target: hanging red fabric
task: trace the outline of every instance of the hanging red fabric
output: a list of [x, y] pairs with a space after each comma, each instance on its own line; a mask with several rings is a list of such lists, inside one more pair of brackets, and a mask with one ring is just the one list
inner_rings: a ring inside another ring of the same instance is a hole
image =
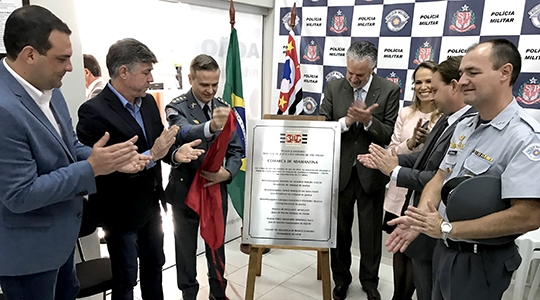
[[231, 109], [226, 124], [208, 150], [202, 164], [196, 173], [185, 201], [186, 205], [192, 209], [199, 215], [200, 221], [200, 229], [201, 235], [205, 241], [212, 249], [216, 250], [224, 244], [224, 217], [222, 213], [222, 196], [220, 190], [220, 183], [204, 187], [208, 181], [200, 176], [201, 170], [212, 172], [217, 172], [222, 165], [228, 146], [231, 137], [236, 128], [236, 118], [233, 110]]

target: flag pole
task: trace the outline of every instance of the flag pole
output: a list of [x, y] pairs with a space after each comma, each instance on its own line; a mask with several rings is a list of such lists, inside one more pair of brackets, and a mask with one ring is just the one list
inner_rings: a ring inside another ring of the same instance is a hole
[[[294, 30], [295, 25], [296, 13], [296, 3], [295, 1], [292, 9], [291, 16], [291, 17], [289, 21], [289, 25], [291, 28], [291, 30]], [[232, 0], [231, 1], [232, 3]]]
[[234, 27], [235, 21], [235, 10], [233, 2], [233, 0], [230, 0], [230, 5], [229, 9], [230, 19], [231, 29], [235, 28]]

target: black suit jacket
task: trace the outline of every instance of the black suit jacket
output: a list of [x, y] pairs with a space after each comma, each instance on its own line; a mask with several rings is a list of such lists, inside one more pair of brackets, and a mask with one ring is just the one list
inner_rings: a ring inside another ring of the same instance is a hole
[[[450, 139], [452, 136], [456, 126], [463, 117], [468, 116], [476, 112], [476, 109], [471, 107], [461, 118], [449, 126], [437, 140], [435, 135], [429, 134], [423, 147], [422, 151], [414, 153], [402, 155], [398, 155], [398, 163], [401, 167], [397, 176], [396, 186], [409, 188], [402, 211], [406, 211], [414, 190], [413, 206], [417, 207], [419, 203], [422, 191], [425, 186], [435, 175], [448, 149]], [[414, 258], [427, 259], [431, 260], [434, 248], [436, 244], [436, 240], [421, 233], [408, 247], [405, 252], [409, 257]], [[442, 122], [447, 118], [441, 117], [430, 132], [436, 132], [437, 128], [442, 126]], [[425, 166], [419, 165], [425, 160]], [[434, 142], [435, 146], [429, 146]], [[431, 148], [430, 153], [426, 152]]]
[[[357, 126], [353, 124], [347, 132], [342, 133], [341, 139], [340, 180], [340, 190], [344, 189], [348, 182], [354, 162], [358, 154], [367, 154], [370, 143], [375, 143], [382, 146], [389, 144], [399, 109], [399, 87], [395, 84], [373, 73], [372, 82], [366, 96], [365, 103], [367, 107], [377, 102], [379, 106], [373, 113], [373, 121], [368, 131], [364, 130], [363, 123]], [[347, 115], [347, 111], [353, 101], [353, 89], [347, 80], [343, 78], [327, 82], [319, 114], [325, 116], [327, 121], [336, 121]], [[358, 162], [355, 167], [364, 191], [370, 193], [385, 187], [389, 178], [377, 170], [367, 168]]]
[[[180, 132], [176, 142], [177, 146], [193, 141], [200, 138], [203, 142], [197, 147], [208, 151], [210, 146], [220, 133], [218, 131], [212, 138], [208, 139], [204, 136], [204, 125], [207, 121], [203, 111], [195, 99], [191, 90], [189, 92], [174, 99], [166, 106], [167, 120], [171, 126], [177, 124], [180, 128]], [[185, 163], [177, 164], [173, 163], [168, 185], [165, 191], [167, 201], [173, 205], [183, 205], [196, 172], [201, 165], [205, 157], [206, 153], [190, 163]], [[242, 164], [243, 147], [240, 139], [235, 130], [232, 135], [227, 148], [224, 168], [228, 170], [232, 176], [231, 179], [235, 177]], [[230, 182], [230, 180], [221, 183], [220, 187], [224, 206], [228, 205], [227, 186]], [[214, 98], [211, 102], [212, 110], [217, 107], [225, 107], [229, 105], [219, 98]]]
[[[156, 161], [153, 167], [134, 174], [127, 174], [116, 172], [96, 178], [97, 193], [89, 196], [88, 212], [97, 223], [107, 229], [124, 230], [133, 230], [145, 224], [155, 210], [159, 208], [159, 200], [163, 194], [161, 168], [160, 161]], [[138, 139], [136, 143], [139, 154], [149, 150], [162, 132], [164, 128], [158, 107], [153, 97], [149, 93], [143, 98], [140, 110], [146, 133], [146, 139], [142, 129], [134, 118], [122, 104], [119, 99], [107, 85], [98, 96], [82, 104], [78, 111], [79, 121], [77, 125], [77, 133], [80, 141], [88, 146], [92, 146], [102, 137], [105, 132], [109, 132], [110, 138], [107, 145], [123, 142], [137, 135]], [[169, 153], [164, 159], [170, 158]]]

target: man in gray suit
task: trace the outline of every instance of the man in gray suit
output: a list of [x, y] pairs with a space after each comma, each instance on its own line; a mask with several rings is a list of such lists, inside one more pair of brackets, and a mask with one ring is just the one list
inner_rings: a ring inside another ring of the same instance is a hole
[[0, 62], [0, 175], [0, 285], [7, 299], [73, 300], [77, 297], [79, 284], [76, 277], [74, 259], [74, 247], [81, 223], [83, 203], [83, 196], [96, 192], [95, 176], [104, 175], [118, 170], [135, 173], [146, 166], [150, 160], [135, 162], [131, 160], [137, 156], [134, 136], [127, 142], [104, 147], [110, 137], [107, 132], [91, 149], [79, 143], [74, 133], [67, 105], [60, 89], [63, 76], [72, 70], [71, 58], [72, 52], [69, 27], [48, 10], [42, 7], [30, 5], [15, 10], [8, 18], [5, 24], [4, 40], [7, 57]]
[[354, 205], [357, 200], [360, 238], [360, 282], [369, 299], [381, 299], [378, 290], [378, 273], [381, 255], [383, 204], [386, 184], [389, 178], [376, 170], [370, 169], [356, 163], [356, 155], [367, 153], [369, 145], [373, 143], [383, 146], [389, 144], [398, 112], [400, 90], [398, 86], [373, 73], [377, 62], [377, 49], [372, 43], [361, 41], [351, 45], [347, 52], [347, 73], [346, 78], [335, 80], [327, 83], [320, 111], [327, 121], [339, 121], [342, 130], [341, 143], [340, 178], [340, 190], [338, 208], [337, 248], [331, 250], [331, 264], [335, 286], [332, 297], [337, 300], [345, 299], [348, 288], [352, 281], [352, 276], [350, 272], [352, 235], [351, 230], [354, 218]]
[[[220, 133], [227, 120], [230, 110], [227, 103], [220, 98], [214, 97], [217, 92], [220, 74], [219, 66], [213, 58], [204, 54], [195, 57], [191, 63], [190, 70], [188, 77], [192, 88], [187, 93], [172, 100], [166, 107], [167, 120], [171, 126], [176, 125], [181, 128], [176, 142], [180, 145], [198, 139], [203, 140], [199, 147], [207, 151]], [[184, 300], [196, 300], [199, 287], [197, 280], [196, 253], [199, 222], [199, 216], [185, 202], [186, 198], [195, 175], [206, 156], [202, 155], [197, 159], [191, 162], [178, 164], [173, 161], [169, 182], [165, 191], [167, 201], [172, 205], [174, 225], [176, 253], [177, 285], [182, 291]], [[237, 173], [241, 166], [241, 160], [243, 149], [239, 136], [234, 132], [229, 140], [223, 166], [215, 173], [202, 170], [202, 176], [212, 184], [219, 184], [222, 198], [222, 210], [224, 223], [226, 221], [228, 202], [227, 186]], [[210, 300], [227, 300], [225, 293], [227, 281], [224, 277], [225, 258], [224, 245], [215, 250], [205, 243], [210, 291]]]
[[[403, 211], [410, 205], [417, 206], [424, 186], [433, 178], [449, 146], [449, 141], [459, 120], [477, 112], [474, 108], [464, 103], [464, 96], [458, 85], [460, 76], [459, 67], [462, 56], [454, 56], [439, 64], [436, 71], [433, 75], [431, 84], [433, 96], [438, 107], [444, 114], [435, 125], [427, 138], [422, 151], [398, 156], [392, 155], [382, 148], [376, 145], [370, 146], [370, 154], [359, 155], [358, 159], [365, 166], [378, 169], [383, 173], [389, 176], [391, 180], [396, 180], [397, 186], [408, 188]], [[431, 300], [432, 280], [432, 263], [433, 251], [437, 240], [422, 234], [410, 244], [405, 253], [412, 260], [414, 281], [417, 292], [418, 300]]]

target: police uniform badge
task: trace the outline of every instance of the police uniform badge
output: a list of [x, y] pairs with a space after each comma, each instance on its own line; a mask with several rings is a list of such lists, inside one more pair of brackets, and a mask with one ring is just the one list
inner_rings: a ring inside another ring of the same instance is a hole
[[527, 157], [528, 158], [533, 161], [540, 161], [540, 144], [536, 143], [532, 144], [531, 144], [528, 146], [522, 151]]
[[169, 118], [169, 117], [174, 115], [178, 115], [178, 111], [175, 109], [171, 107], [168, 107], [166, 110], [166, 117]]

